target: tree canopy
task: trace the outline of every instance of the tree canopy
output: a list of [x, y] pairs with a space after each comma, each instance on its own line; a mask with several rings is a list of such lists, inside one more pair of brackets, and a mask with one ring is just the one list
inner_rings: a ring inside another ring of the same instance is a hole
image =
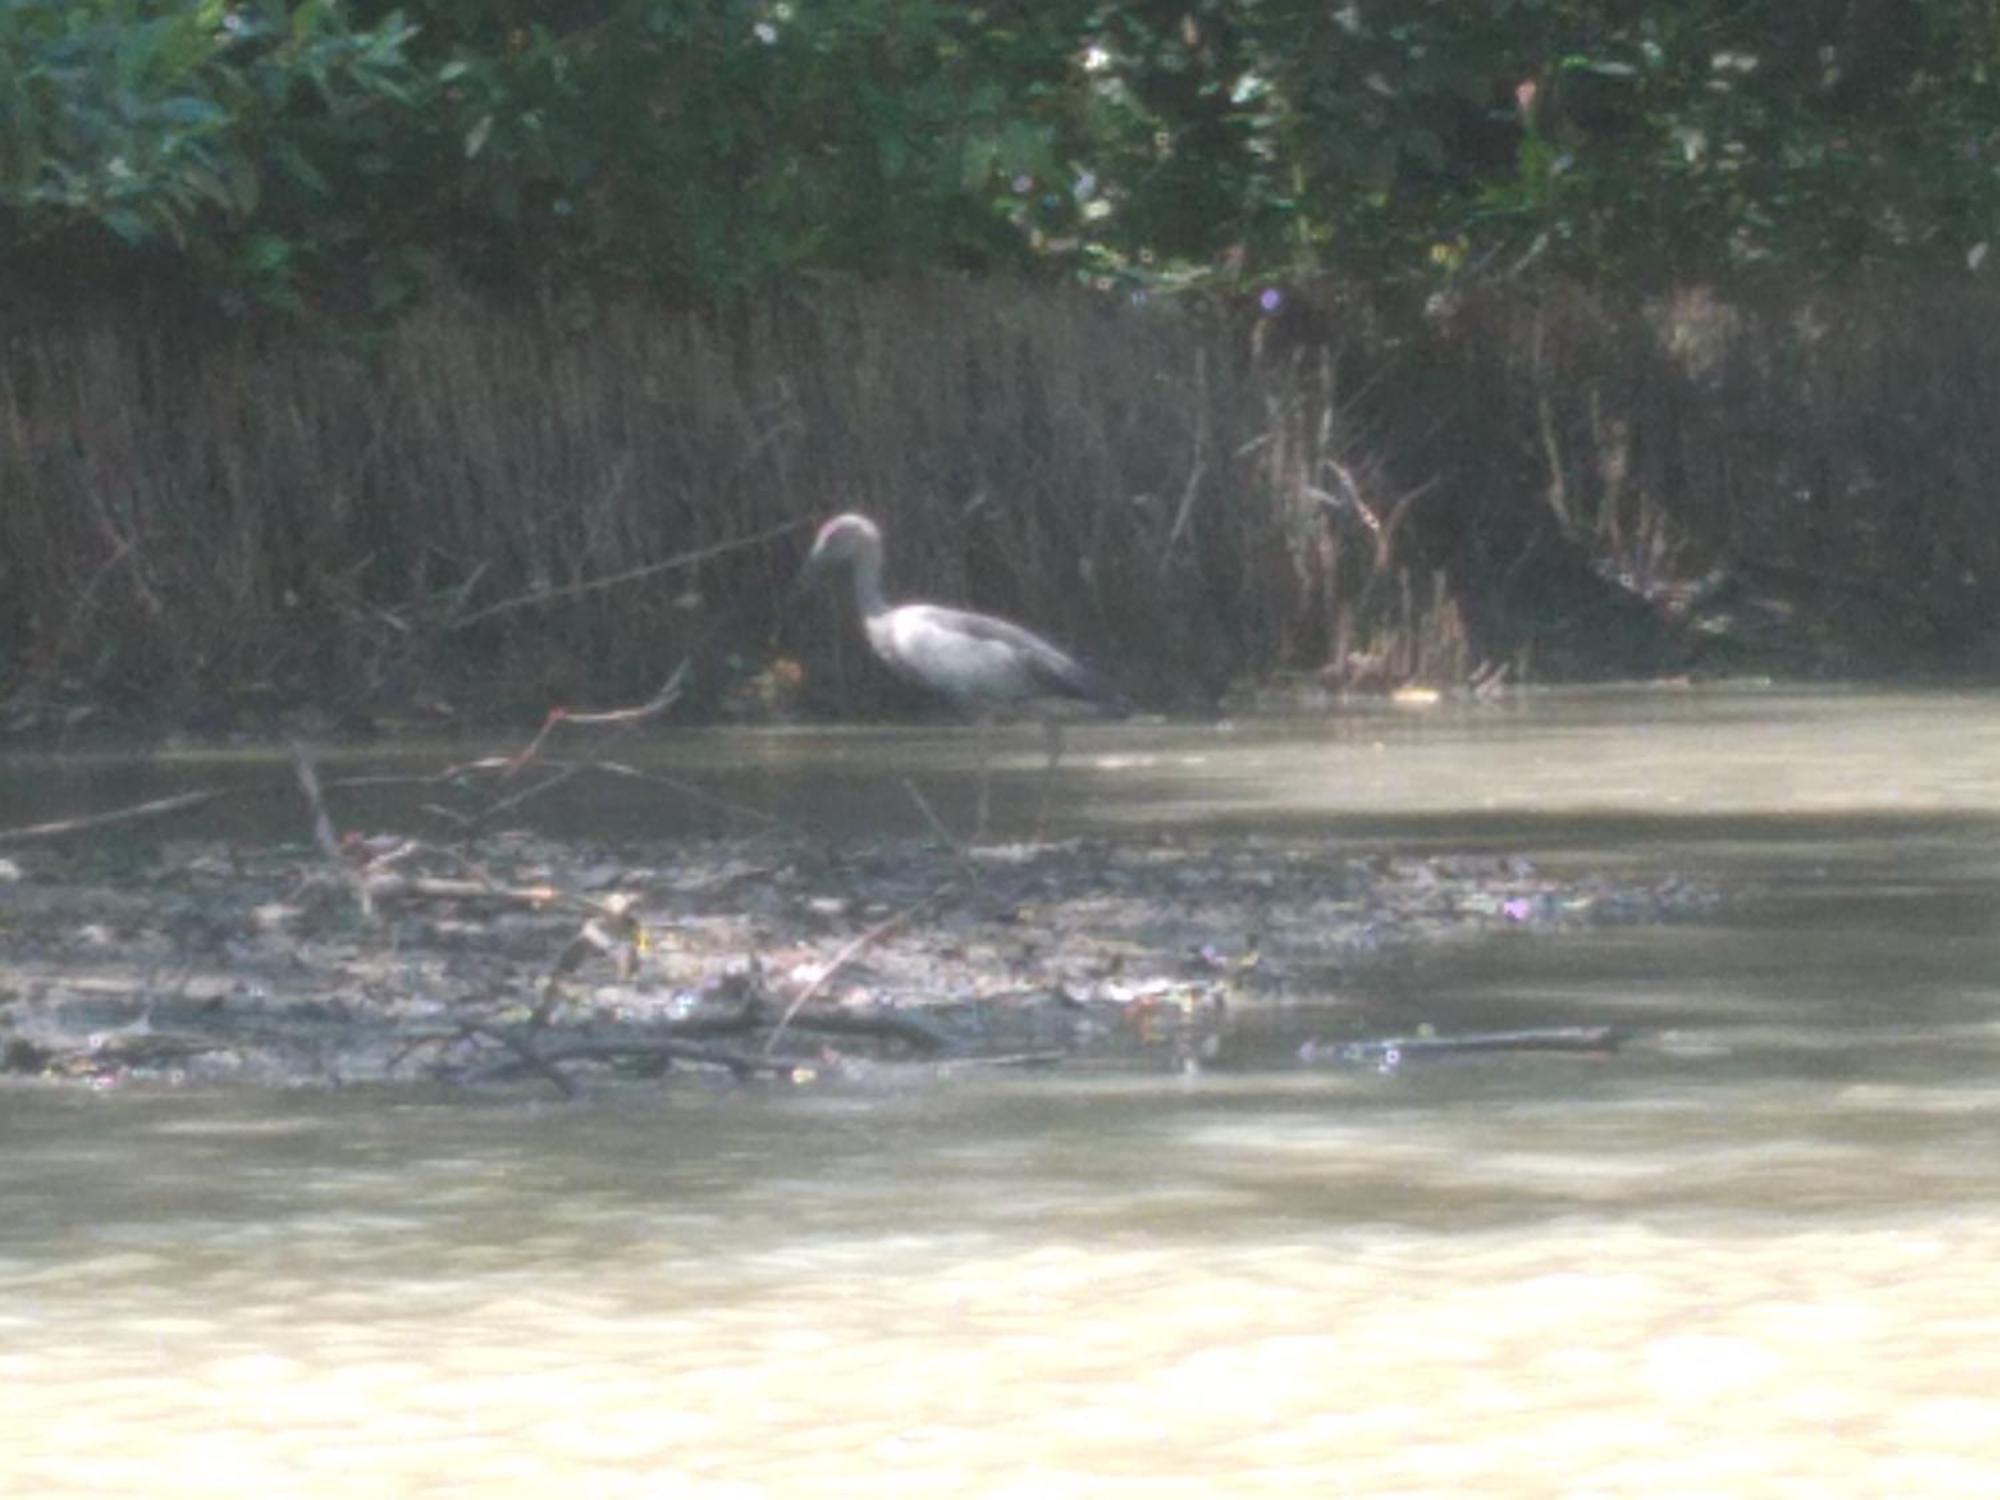
[[1030, 0], [413, 0], [7, 0], [0, 10], [0, 243], [16, 271], [109, 277], [167, 263], [232, 305], [399, 307], [437, 277], [498, 289], [560, 288], [584, 279], [647, 283], [694, 302], [728, 302], [788, 276], [1030, 271], [1143, 285], [1326, 273], [1420, 281], [1519, 259], [1644, 282], [1762, 268], [1821, 278], [1892, 262], [1978, 271], [2000, 214], [2000, 8], [1981, 0]]

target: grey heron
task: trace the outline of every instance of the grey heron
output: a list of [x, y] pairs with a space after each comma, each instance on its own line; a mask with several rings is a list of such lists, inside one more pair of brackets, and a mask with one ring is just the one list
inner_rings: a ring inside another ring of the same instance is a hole
[[946, 698], [978, 724], [979, 786], [975, 843], [985, 835], [989, 802], [990, 727], [996, 716], [1035, 717], [1044, 724], [1047, 749], [1037, 834], [1045, 822], [1054, 775], [1063, 750], [1062, 719], [1081, 713], [1120, 718], [1131, 710], [1110, 680], [1035, 634], [1007, 620], [980, 613], [925, 603], [888, 604], [882, 590], [883, 545], [879, 528], [867, 516], [849, 512], [830, 519], [820, 529], [799, 580], [802, 588], [836, 565], [847, 565], [867, 639], [875, 655], [900, 678]]

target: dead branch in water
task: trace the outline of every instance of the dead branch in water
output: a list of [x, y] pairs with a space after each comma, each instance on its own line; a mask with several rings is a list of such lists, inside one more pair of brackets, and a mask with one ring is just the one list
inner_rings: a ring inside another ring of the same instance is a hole
[[956, 1041], [943, 1026], [916, 1011], [876, 1004], [863, 1006], [817, 1007], [809, 1011], [787, 1011], [786, 1017], [797, 1027], [829, 1035], [899, 1041], [929, 1056], [952, 1049]]
[[[552, 758], [541, 761], [552, 779], [538, 783], [494, 806], [468, 813], [433, 802], [422, 804], [422, 810], [468, 831], [501, 809], [515, 807], [554, 788], [558, 774], [565, 780], [588, 773], [659, 786], [688, 800], [734, 817], [774, 828], [785, 821], [774, 814], [706, 792], [684, 780], [609, 759], [573, 760]], [[330, 779], [323, 784], [330, 790], [445, 787], [459, 785], [476, 776], [504, 778], [517, 761], [519, 756], [490, 756], [453, 764], [437, 772], [421, 774], [372, 774]]]
[[472, 824], [488, 821], [502, 813], [517, 808], [573, 779], [584, 768], [578, 764], [555, 770], [541, 781], [486, 806], [471, 820]]
[[[929, 1057], [950, 1051], [959, 1043], [946, 1026], [919, 1011], [878, 1004], [856, 1006], [788, 1007], [783, 1017], [795, 1029], [840, 1036], [899, 1042]], [[767, 998], [760, 987], [740, 1005], [729, 1010], [715, 1009], [665, 1023], [675, 1038], [747, 1035], [770, 1023]]]
[[743, 1082], [761, 1075], [788, 1080], [798, 1072], [799, 1064], [700, 1043], [675, 1040], [603, 1041], [586, 1039], [562, 1043], [543, 1053], [551, 1061], [604, 1061], [622, 1058], [656, 1060], [663, 1064], [686, 1062], [725, 1068]]
[[564, 723], [589, 724], [637, 723], [661, 715], [678, 700], [692, 664], [692, 656], [683, 658], [652, 698], [637, 706], [610, 710], [579, 712], [560, 706], [550, 710], [542, 726], [527, 746], [504, 762], [503, 776], [513, 776], [537, 757], [543, 744], [557, 727]]
[[220, 788], [206, 788], [165, 797], [106, 812], [50, 821], [0, 831], [0, 845], [38, 841], [123, 823], [163, 816], [208, 803], [223, 795]]
[[[434, 847], [417, 840], [406, 840], [358, 865], [344, 853], [325, 800], [322, 784], [310, 752], [301, 741], [290, 741], [296, 778], [309, 810], [314, 842], [339, 879], [352, 890], [364, 916], [373, 921], [380, 899], [441, 900], [536, 907], [550, 906], [564, 899], [564, 894], [553, 886], [507, 887], [494, 880], [484, 869], [447, 850], [440, 851], [471, 872], [468, 878], [397, 873], [392, 867]], [[569, 767], [488, 809], [486, 815], [522, 802], [575, 775], [578, 767]], [[604, 910], [601, 904], [579, 898], [578, 904], [591, 914]]]
[[951, 879], [918, 901], [865, 930], [847, 943], [807, 986], [789, 1004], [764, 1044], [761, 1055], [769, 1059], [793, 1020], [805, 1005], [817, 996], [840, 970], [858, 953], [911, 920], [955, 889], [958, 882]]
[[325, 800], [315, 764], [306, 746], [300, 740], [289, 740], [296, 780], [307, 803], [314, 842], [328, 861], [344, 870], [346, 866]]
[[307, 804], [314, 842], [339, 880], [352, 891], [364, 919], [372, 922], [377, 917], [373, 896], [368, 884], [343, 855], [325, 800], [315, 765], [309, 751], [302, 741], [289, 740], [296, 779]]
[[936, 1070], [945, 1077], [971, 1072], [1017, 1069], [1039, 1069], [1056, 1067], [1069, 1060], [1071, 1053], [1054, 1049], [942, 1060], [935, 1065]]
[[691, 801], [705, 805], [735, 817], [745, 818], [769, 827], [779, 826], [785, 821], [773, 814], [705, 792], [678, 779], [656, 772], [644, 771], [624, 763], [604, 760], [585, 762], [582, 768], [596, 771], [606, 775], [646, 782], [662, 786]]
[[925, 819], [943, 842], [963, 856], [969, 853], [968, 846], [953, 834], [940, 818], [911, 777], [902, 778], [902, 786]]
[[524, 1070], [551, 1083], [565, 1100], [578, 1098], [581, 1088], [559, 1065], [568, 1062], [638, 1062], [657, 1074], [677, 1062], [727, 1069], [739, 1082], [749, 1082], [760, 1076], [790, 1080], [798, 1071], [799, 1064], [768, 1059], [729, 1048], [667, 1038], [579, 1039], [548, 1045], [538, 1044], [532, 1031], [474, 1022], [453, 1035], [460, 1038], [485, 1038], [503, 1045], [516, 1061], [480, 1070], [466, 1081], [473, 1083], [502, 1079]]
[[580, 1094], [577, 1085], [537, 1049], [530, 1037], [511, 1028], [474, 1023], [461, 1029], [461, 1037], [484, 1037], [503, 1044], [528, 1069], [551, 1084], [564, 1100], [574, 1100]]
[[359, 878], [360, 887], [375, 899], [421, 899], [490, 902], [494, 904], [541, 907], [561, 901], [563, 893], [551, 886], [505, 887], [480, 880], [370, 873]]

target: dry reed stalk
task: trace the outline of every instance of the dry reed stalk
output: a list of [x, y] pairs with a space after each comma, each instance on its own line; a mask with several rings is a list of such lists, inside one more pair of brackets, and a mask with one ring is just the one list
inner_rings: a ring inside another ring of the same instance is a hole
[[[1869, 287], [1776, 303], [1690, 293], [1646, 307], [1548, 288], [1472, 313], [1447, 337], [1360, 318], [1336, 370], [1329, 356], [1252, 360], [1222, 321], [1050, 288], [905, 285], [837, 288], [771, 302], [724, 326], [635, 300], [574, 320], [440, 305], [410, 318], [359, 354], [288, 335], [118, 319], [15, 330], [0, 390], [0, 695], [122, 700], [232, 723], [299, 703], [381, 705], [460, 695], [486, 712], [526, 718], [572, 698], [627, 702], [651, 689], [664, 663], [697, 655], [687, 709], [702, 714], [779, 648], [805, 658], [810, 683], [825, 683], [835, 643], [777, 612], [796, 548], [719, 549], [853, 505], [875, 509], [895, 536], [899, 587], [997, 610], [1082, 644], [1152, 702], [1203, 702], [1233, 679], [1332, 666], [1397, 637], [1396, 670], [1449, 675], [1474, 651], [1504, 657], [1559, 619], [1513, 580], [1547, 525], [1603, 575], [1642, 595], [1714, 566], [1740, 566], [1818, 602], [1823, 635], [1858, 652], [1974, 650], [1991, 632], [2000, 532], [1990, 521], [2000, 300], [1975, 288]], [[1481, 639], [1467, 642], [1463, 600], [1439, 599], [1433, 570], [1449, 559], [1453, 588], [1480, 594]], [[850, 709], [876, 708], [890, 685], [860, 672], [842, 690]]]

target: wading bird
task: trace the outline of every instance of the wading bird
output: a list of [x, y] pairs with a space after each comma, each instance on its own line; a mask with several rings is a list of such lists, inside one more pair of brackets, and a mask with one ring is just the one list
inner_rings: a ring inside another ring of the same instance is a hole
[[991, 721], [998, 717], [1035, 717], [1044, 724], [1048, 750], [1037, 825], [1038, 838], [1046, 820], [1055, 770], [1062, 754], [1062, 719], [1081, 713], [1120, 717], [1130, 708], [1107, 678], [1020, 626], [994, 616], [923, 603], [887, 604], [882, 591], [882, 542], [879, 528], [864, 515], [848, 512], [827, 521], [819, 531], [799, 580], [806, 587], [834, 566], [845, 564], [851, 571], [855, 597], [869, 644], [877, 657], [899, 677], [941, 695], [977, 721], [979, 786], [974, 842], [983, 839], [987, 825]]

